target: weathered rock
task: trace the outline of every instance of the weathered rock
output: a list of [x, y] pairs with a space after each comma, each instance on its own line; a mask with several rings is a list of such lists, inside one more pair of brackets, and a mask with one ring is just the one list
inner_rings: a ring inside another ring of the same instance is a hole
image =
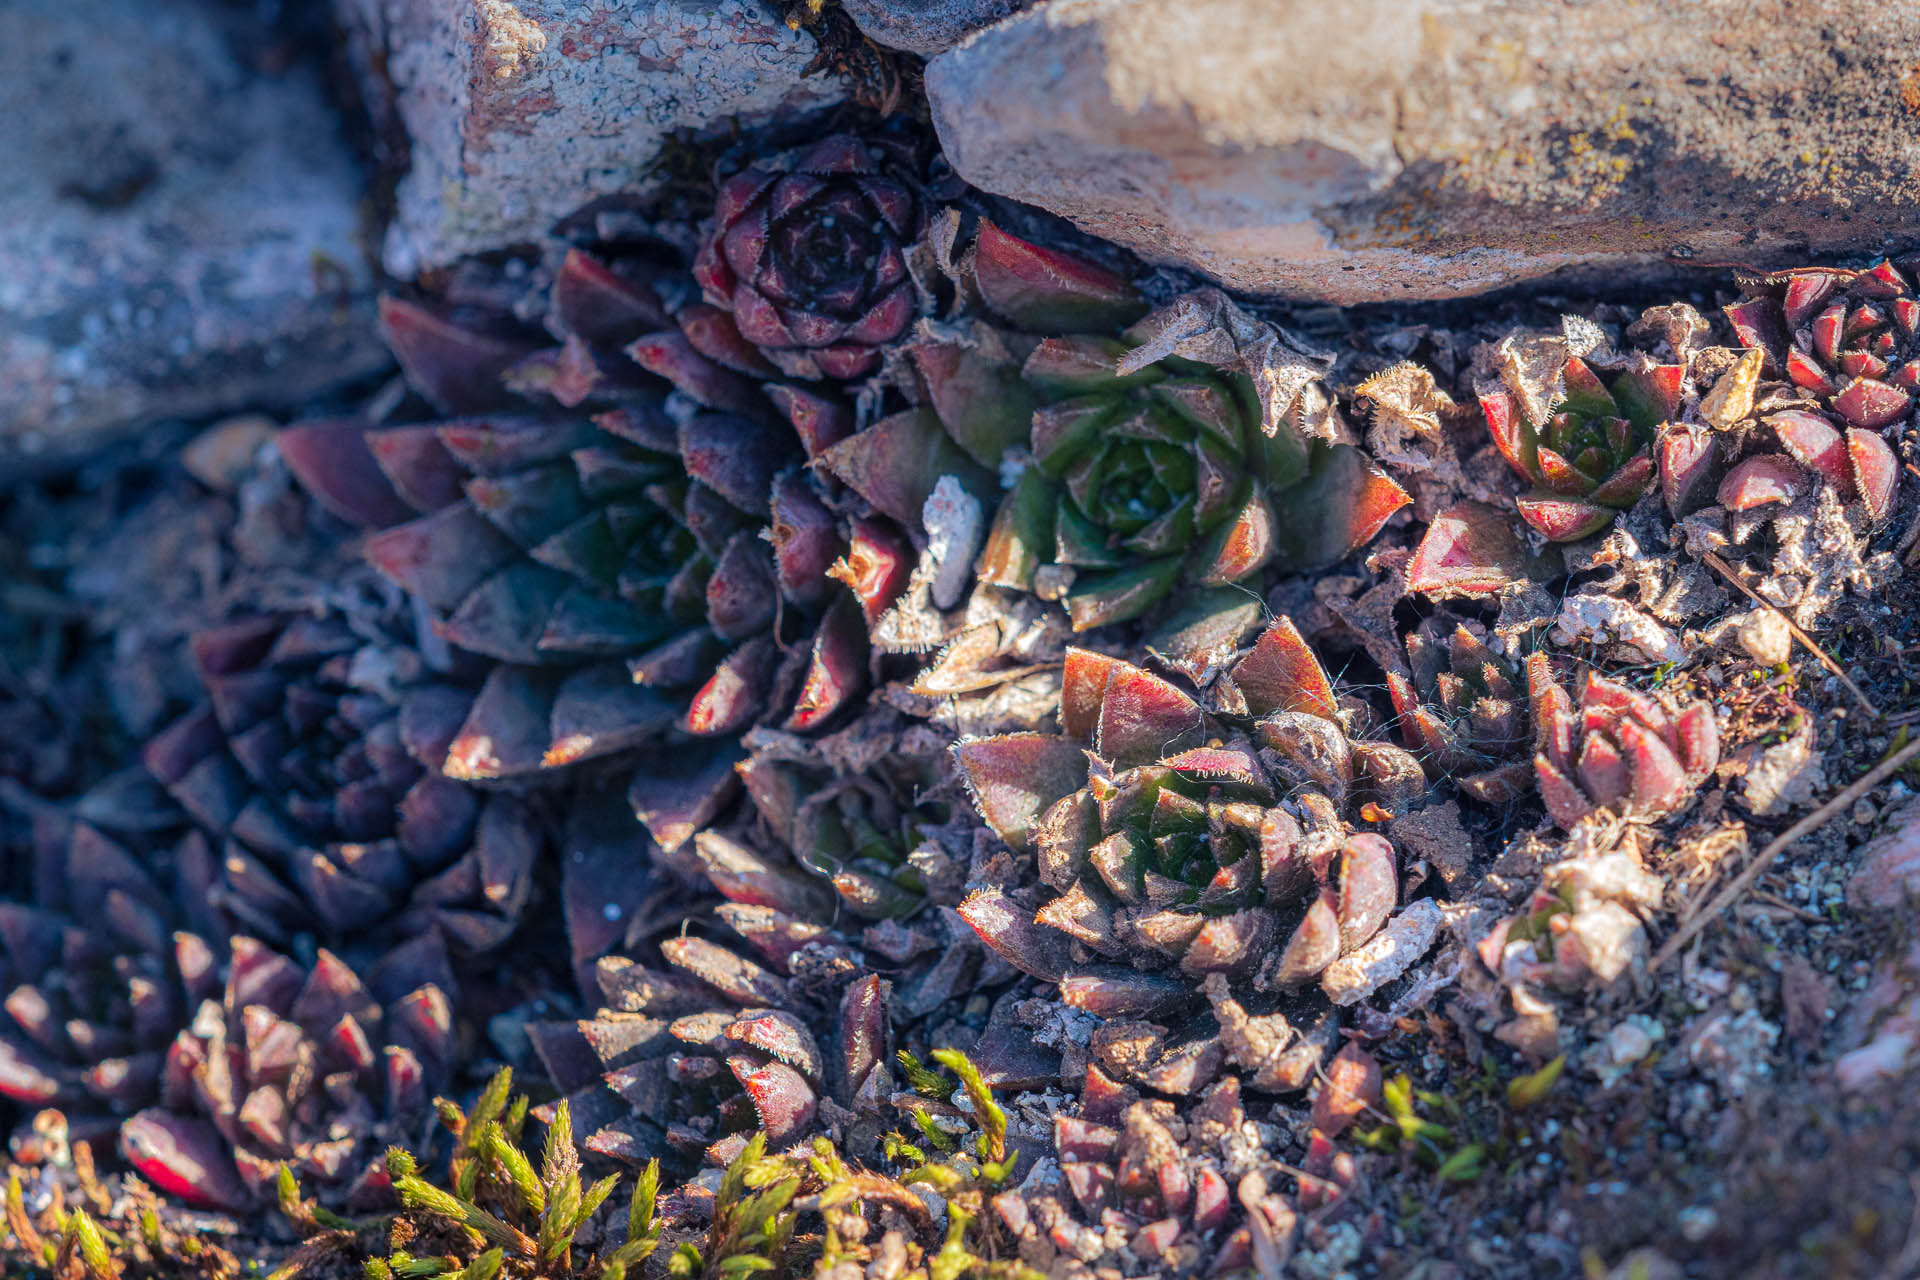
[[1909, 902], [1920, 903], [1920, 801], [1909, 801], [1888, 817], [1885, 831], [1856, 854], [1856, 866], [1847, 888], [1849, 903], [1857, 910], [1895, 910]]
[[19, 0], [5, 6], [5, 38], [0, 45], [0, 288], [0, 474], [30, 459], [65, 459], [91, 449], [106, 431], [166, 416], [197, 416], [243, 405], [287, 404], [386, 363], [372, 315], [372, 272], [361, 242], [363, 183], [314, 73], [303, 67], [264, 75], [237, 58], [230, 14], [203, 0]]
[[410, 169], [400, 180], [382, 255], [388, 270], [403, 278], [467, 254], [535, 240], [556, 221], [600, 195], [649, 188], [653, 161], [674, 133], [755, 123], [828, 105], [843, 96], [844, 84], [829, 76], [801, 77], [817, 51], [811, 36], [788, 28], [767, 4], [744, 0], [335, 0], [369, 100], [405, 128]]
[[841, 6], [866, 36], [881, 45], [931, 57], [953, 47], [974, 32], [1031, 6], [1035, 0], [841, 0]]
[[1914, 114], [1920, 110], [1920, 10], [1873, 0], [1702, 0], [1629, 17], [1613, 5], [1535, 0], [1481, 6], [1452, 0], [1354, 0], [1330, 23], [1324, 6], [1288, 0], [1072, 0], [1021, 13], [930, 61], [925, 78], [937, 126], [954, 169], [981, 188], [1039, 205], [1159, 262], [1189, 265], [1240, 291], [1345, 302], [1463, 295], [1542, 277], [1597, 283], [1672, 273], [1668, 258], [1788, 264], [1822, 252], [1875, 250], [1913, 237], [1920, 190]]

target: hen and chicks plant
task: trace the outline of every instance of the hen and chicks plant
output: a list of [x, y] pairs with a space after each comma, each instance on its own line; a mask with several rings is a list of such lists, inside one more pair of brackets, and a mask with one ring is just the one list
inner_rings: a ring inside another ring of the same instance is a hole
[[[1172, 683], [1121, 660], [1078, 648], [1067, 651], [1059, 737], [1030, 732], [962, 742], [954, 749], [985, 821], [1011, 845], [1034, 852], [1041, 882], [1052, 894], [1031, 914], [1002, 889], [978, 889], [959, 909], [990, 946], [1028, 973], [1059, 984], [1063, 1000], [1104, 1015], [1158, 1011], [1183, 1004], [1200, 980], [1216, 972], [1261, 993], [1298, 990], [1379, 931], [1399, 902], [1397, 858], [1385, 837], [1349, 826], [1348, 814], [1389, 814], [1424, 796], [1427, 782], [1415, 758], [1389, 743], [1350, 737], [1327, 675], [1290, 622], [1281, 618], [1226, 676], [1243, 711], [1233, 729]], [[1100, 960], [1080, 962], [1070, 941]]]

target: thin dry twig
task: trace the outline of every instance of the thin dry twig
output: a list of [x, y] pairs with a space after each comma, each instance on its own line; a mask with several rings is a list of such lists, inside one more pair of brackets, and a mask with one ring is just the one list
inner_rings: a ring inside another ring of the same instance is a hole
[[1741, 580], [1727, 563], [1716, 554], [1710, 551], [1704, 553], [1703, 559], [1751, 600], [1771, 611], [1785, 623], [1793, 637], [1812, 653], [1830, 673], [1836, 677], [1868, 713], [1876, 719], [1881, 719], [1881, 713], [1834, 659], [1830, 656], [1778, 606], [1758, 595]]
[[1861, 778], [1765, 846], [1749, 865], [1701, 910], [1685, 922], [1662, 947], [1649, 966], [1649, 973], [1656, 971], [1715, 918], [1730, 908], [1771, 864], [1777, 855], [1799, 839], [1817, 829], [1920, 754], [1920, 738], [1891, 754]]

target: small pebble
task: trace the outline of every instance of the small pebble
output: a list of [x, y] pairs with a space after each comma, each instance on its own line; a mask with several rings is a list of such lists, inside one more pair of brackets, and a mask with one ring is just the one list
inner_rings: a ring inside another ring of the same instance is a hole
[[262, 415], [250, 414], [227, 418], [208, 427], [184, 447], [181, 454], [181, 465], [199, 482], [217, 492], [232, 492], [252, 466], [262, 445], [271, 440], [275, 432], [274, 422]]
[[1850, 815], [1853, 822], [1858, 825], [1867, 825], [1873, 822], [1878, 812], [1876, 808], [1870, 801], [1863, 798], [1853, 805]]
[[1755, 609], [1738, 625], [1737, 636], [1740, 644], [1753, 659], [1764, 666], [1776, 666], [1787, 661], [1791, 657], [1793, 639], [1785, 619], [1771, 610]]

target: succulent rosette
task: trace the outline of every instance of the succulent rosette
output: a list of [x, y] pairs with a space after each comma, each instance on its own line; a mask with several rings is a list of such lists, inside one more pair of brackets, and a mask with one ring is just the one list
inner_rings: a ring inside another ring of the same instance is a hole
[[1351, 807], [1384, 816], [1424, 795], [1427, 785], [1416, 760], [1396, 746], [1350, 739], [1326, 675], [1289, 621], [1269, 630], [1228, 676], [1255, 728], [1223, 736], [1195, 699], [1169, 682], [1121, 660], [1074, 648], [1067, 651], [1060, 736], [1024, 733], [961, 742], [954, 750], [983, 819], [1010, 845], [1035, 852], [1041, 882], [1052, 894], [1032, 912], [1002, 889], [979, 889], [959, 907], [962, 915], [1010, 964], [1059, 984], [1066, 1002], [1106, 1015], [1158, 1011], [1187, 1003], [1197, 982], [1216, 973], [1259, 993], [1298, 990], [1374, 937], [1398, 905], [1398, 865], [1392, 846], [1378, 834], [1352, 831], [1342, 815]]
[[[1900, 476], [1899, 462], [1890, 446], [1875, 432], [1839, 425], [1824, 414], [1810, 409], [1788, 408], [1772, 412], [1738, 438], [1717, 442], [1698, 433], [1675, 429], [1663, 437], [1659, 451], [1662, 490], [1672, 514], [1684, 518], [1709, 499], [1734, 517], [1757, 512], [1761, 518], [1785, 508], [1826, 482], [1842, 503], [1859, 503], [1870, 524], [1879, 524], [1891, 514]], [[1724, 465], [1721, 454], [1733, 455]]]
[[1163, 1274], [1228, 1274], [1253, 1268], [1252, 1233], [1246, 1225], [1231, 1225], [1245, 1212], [1268, 1214], [1283, 1222], [1293, 1212], [1284, 1199], [1250, 1183], [1236, 1196], [1225, 1150], [1215, 1151], [1198, 1133], [1232, 1132], [1247, 1121], [1236, 1078], [1228, 1076], [1213, 1087], [1183, 1116], [1189, 1140], [1177, 1139], [1165, 1111], [1090, 1067], [1075, 1114], [1057, 1113], [1053, 1120], [1052, 1148], [1058, 1176], [995, 1196], [993, 1212], [1019, 1243], [1023, 1257], [1065, 1256], [1097, 1260], [1114, 1252], [1116, 1238], [1139, 1260], [1160, 1267]]
[[1580, 356], [1569, 357], [1560, 373], [1561, 394], [1541, 408], [1528, 408], [1533, 398], [1499, 382], [1480, 386], [1478, 397], [1495, 444], [1512, 468], [1535, 487], [1517, 500], [1520, 513], [1530, 526], [1552, 541], [1573, 541], [1598, 532], [1650, 490], [1655, 478], [1652, 446], [1661, 423], [1677, 413], [1685, 366], [1655, 364], [1640, 355], [1608, 385]]
[[858, 762], [833, 762], [801, 740], [760, 730], [748, 737], [749, 757], [736, 766], [761, 829], [799, 864], [831, 884], [842, 908], [865, 922], [903, 918], [920, 911], [930, 899], [953, 904], [966, 861], [949, 853], [933, 835], [952, 817], [947, 800], [945, 744], [931, 728], [907, 725], [894, 713], [882, 713], [860, 726], [864, 747]]
[[1920, 389], [1920, 302], [1911, 283], [1915, 262], [1883, 260], [1869, 269], [1807, 268], [1747, 280], [1745, 295], [1724, 310], [1742, 345], [1765, 351], [1771, 373], [1806, 392], [1844, 427], [1876, 432], [1909, 421]]
[[906, 257], [925, 226], [926, 212], [914, 172], [912, 148], [896, 138], [841, 133], [824, 138], [790, 155], [759, 161], [719, 185], [712, 226], [692, 267], [707, 303], [723, 311], [737, 335], [790, 378], [852, 379], [874, 371], [880, 364], [880, 348], [901, 338], [918, 310]]
[[376, 931], [441, 929], [462, 950], [478, 952], [498, 946], [515, 928], [544, 839], [537, 816], [520, 797], [487, 793], [440, 775], [436, 769], [474, 693], [432, 675], [403, 633], [362, 634], [341, 612], [313, 616], [264, 615], [231, 621], [195, 634], [189, 647], [208, 700], [153, 739], [144, 750], [145, 765], [219, 849], [196, 890], [234, 925], [278, 943], [310, 930], [343, 945], [372, 938]]
[[1137, 617], [1167, 598], [1179, 583], [1217, 585], [1245, 581], [1272, 564], [1300, 570], [1331, 561], [1369, 540], [1408, 497], [1353, 448], [1315, 444], [1287, 424], [1265, 423], [1253, 383], [1245, 373], [1171, 355], [1145, 356], [1141, 346], [1157, 321], [1125, 279], [1092, 263], [1030, 244], [983, 221], [973, 257], [974, 282], [991, 312], [1017, 328], [967, 348], [922, 343], [914, 351], [934, 412], [972, 456], [997, 466], [1009, 445], [1027, 450], [1026, 465], [999, 507], [976, 568], [981, 582], [1063, 598], [1076, 631]]
[[[23, 1109], [60, 1106], [77, 1136], [103, 1126], [109, 1133], [117, 1118], [155, 1099], [167, 1043], [216, 978], [216, 954], [198, 935], [173, 931], [180, 922], [180, 895], [152, 865], [159, 859], [137, 856], [96, 827], [42, 811], [35, 824], [43, 844], [36, 904], [0, 903], [0, 1008], [0, 1096]], [[212, 859], [204, 841], [194, 834], [181, 846], [178, 860], [206, 867]], [[0, 791], [0, 802], [25, 808], [22, 797]]]
[[874, 1110], [891, 1091], [887, 1050], [889, 983], [865, 969], [860, 953], [823, 921], [833, 918], [834, 890], [829, 884], [791, 862], [708, 831], [691, 844], [711, 888], [723, 895], [711, 929], [677, 934], [658, 942], [659, 965], [609, 955], [598, 962], [595, 977], [602, 1006], [592, 1019], [531, 1025], [532, 1042], [555, 1086], [568, 1095], [573, 1122], [587, 1150], [638, 1166], [650, 1159], [723, 1165], [751, 1132], [760, 1128], [776, 1146], [789, 1145], [812, 1130], [822, 1098], [832, 1097], [842, 1106]]
[[1435, 777], [1453, 777], [1468, 795], [1487, 804], [1503, 804], [1521, 797], [1531, 780], [1524, 754], [1531, 741], [1528, 706], [1522, 672], [1496, 653], [1463, 620], [1437, 615], [1425, 620], [1404, 638], [1410, 667], [1406, 674], [1389, 670], [1386, 678], [1403, 744], [1417, 755]]
[[202, 972], [189, 990], [199, 1006], [165, 1051], [158, 1103], [125, 1120], [120, 1131], [120, 1151], [155, 1188], [195, 1205], [239, 1211], [273, 1195], [272, 1182], [285, 1166], [327, 1203], [364, 1210], [385, 1202], [389, 1188], [383, 1157], [385, 1145], [412, 1133], [429, 1114], [434, 1093], [458, 1058], [451, 973], [437, 933], [390, 951], [365, 977], [324, 948], [308, 970], [251, 937], [235, 936], [224, 981]]
[[[1735, 518], [1735, 541], [1825, 483], [1842, 505], [1855, 505], [1871, 527], [1890, 517], [1899, 487], [1900, 465], [1893, 448], [1878, 429], [1853, 423], [1861, 416], [1860, 401], [1842, 399], [1814, 384], [1801, 363], [1810, 359], [1797, 343], [1813, 340], [1809, 325], [1778, 360], [1766, 346], [1755, 345], [1723, 375], [1702, 400], [1703, 423], [1675, 423], [1664, 427], [1656, 450], [1662, 494], [1672, 515], [1683, 519], [1711, 501]], [[1772, 316], [1784, 327], [1786, 312], [1783, 301], [1766, 294], [1728, 309], [1743, 339], [1760, 342], [1768, 333], [1755, 331], [1756, 317]], [[1828, 296], [1837, 285], [1829, 275], [1794, 276], [1785, 289], [1798, 315]], [[1788, 371], [1789, 383], [1764, 377], [1770, 361]], [[1818, 324], [1821, 334], [1831, 337], [1831, 326]]]
[[1676, 710], [1654, 698], [1589, 671], [1577, 704], [1556, 679], [1544, 653], [1529, 656], [1527, 674], [1536, 735], [1535, 769], [1542, 798], [1553, 821], [1568, 830], [1590, 813], [1609, 808], [1649, 819], [1664, 816], [1684, 806], [1719, 763], [1719, 737], [1712, 707], [1698, 700]]

